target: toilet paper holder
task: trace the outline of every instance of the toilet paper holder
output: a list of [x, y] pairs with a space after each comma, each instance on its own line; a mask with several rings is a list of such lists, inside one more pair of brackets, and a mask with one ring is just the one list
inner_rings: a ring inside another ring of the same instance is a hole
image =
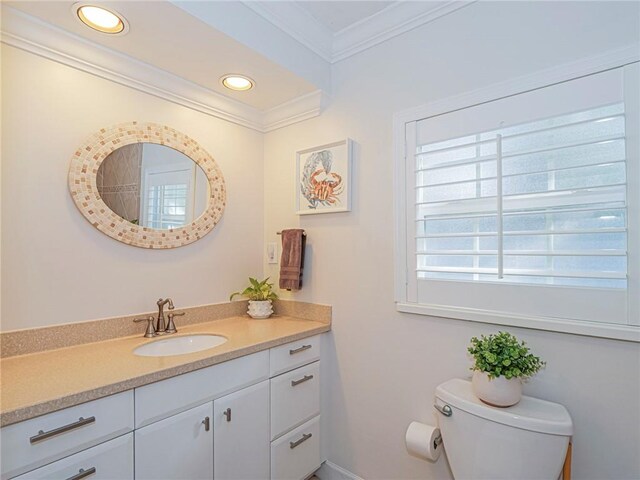
[[437, 461], [443, 449], [443, 439], [439, 428], [431, 425], [413, 421], [409, 426], [405, 435], [405, 442], [408, 453], [411, 455], [424, 460]]
[[434, 404], [434, 408], [437, 410], [442, 414], [447, 417], [453, 416], [452, 415], [452, 410], [450, 406], [446, 404], [442, 407], [436, 404]]

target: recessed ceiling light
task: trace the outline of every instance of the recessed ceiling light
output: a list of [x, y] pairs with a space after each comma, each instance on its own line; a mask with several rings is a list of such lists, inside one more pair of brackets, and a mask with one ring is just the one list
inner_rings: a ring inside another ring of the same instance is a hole
[[222, 76], [221, 81], [222, 85], [232, 90], [239, 91], [243, 91], [250, 90], [254, 85], [253, 81], [247, 77], [241, 75], [233, 74]]
[[82, 23], [91, 28], [100, 32], [110, 34], [125, 34], [128, 30], [128, 24], [123, 16], [111, 10], [96, 5], [85, 3], [75, 3], [73, 7], [74, 14]]

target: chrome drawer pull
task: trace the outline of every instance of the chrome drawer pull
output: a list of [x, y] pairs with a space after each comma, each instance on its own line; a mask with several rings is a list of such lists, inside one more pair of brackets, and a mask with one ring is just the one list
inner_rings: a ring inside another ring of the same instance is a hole
[[290, 442], [290, 449], [294, 449], [295, 448], [312, 437], [312, 434], [310, 433], [306, 434], [303, 434], [302, 438], [294, 442]]
[[299, 353], [312, 348], [312, 345], [304, 345], [296, 349], [290, 349], [289, 352], [290, 355], [295, 355], [293, 354]]
[[50, 438], [57, 435], [73, 430], [82, 426], [90, 424], [95, 422], [96, 418], [93, 416], [86, 418], [80, 417], [78, 421], [46, 432], [40, 430], [37, 435], [30, 437], [30, 443], [33, 444]]
[[291, 382], [291, 386], [293, 387], [303, 383], [310, 380], [314, 378], [314, 376], [312, 375], [305, 375], [304, 377], [298, 380], [292, 380]]
[[72, 476], [67, 478], [66, 480], [80, 480], [89, 476], [96, 473], [96, 468], [94, 467], [90, 467], [92, 468], [86, 469], [88, 470], [80, 469], [78, 474]]

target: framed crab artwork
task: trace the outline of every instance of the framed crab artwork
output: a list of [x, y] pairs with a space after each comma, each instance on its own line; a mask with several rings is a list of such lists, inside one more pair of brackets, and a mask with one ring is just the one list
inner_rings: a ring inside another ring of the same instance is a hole
[[323, 213], [346, 212], [351, 210], [351, 174], [353, 143], [350, 138], [340, 141], [300, 151], [296, 154], [296, 209], [298, 215], [318, 214]]

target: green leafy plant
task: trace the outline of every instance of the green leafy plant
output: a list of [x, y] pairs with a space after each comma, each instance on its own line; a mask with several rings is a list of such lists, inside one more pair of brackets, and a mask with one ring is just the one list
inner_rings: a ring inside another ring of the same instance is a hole
[[273, 283], [268, 283], [269, 277], [261, 281], [254, 278], [249, 277], [250, 285], [241, 292], [235, 292], [230, 295], [230, 302], [235, 296], [239, 295], [247, 298], [252, 301], [260, 301], [273, 300], [278, 298], [277, 294], [272, 290], [273, 286]]
[[487, 373], [490, 379], [503, 376], [508, 379], [515, 378], [528, 378], [540, 370], [546, 363], [540, 360], [540, 358], [532, 354], [524, 341], [520, 342], [511, 333], [499, 331], [497, 334], [472, 338], [468, 351], [474, 358], [474, 366], [470, 369]]

